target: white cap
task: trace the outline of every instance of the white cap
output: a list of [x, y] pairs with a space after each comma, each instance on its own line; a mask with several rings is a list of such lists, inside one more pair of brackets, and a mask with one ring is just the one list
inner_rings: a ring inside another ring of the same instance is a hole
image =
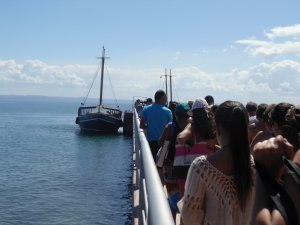
[[206, 109], [208, 108], [208, 104], [206, 100], [203, 98], [199, 98], [197, 99], [193, 102], [193, 104], [191, 110], [190, 110], [186, 113], [190, 116], [194, 115], [193, 114], [193, 112], [191, 112], [195, 109], [199, 109], [202, 108]]

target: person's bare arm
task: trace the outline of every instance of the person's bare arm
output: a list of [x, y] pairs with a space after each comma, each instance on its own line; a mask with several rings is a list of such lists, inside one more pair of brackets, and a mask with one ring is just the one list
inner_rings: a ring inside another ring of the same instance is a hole
[[[258, 164], [264, 168], [268, 174], [274, 178], [278, 178], [281, 176], [283, 167], [282, 158], [282, 154], [291, 159], [291, 153], [293, 150], [293, 146], [287, 142], [287, 140], [280, 135], [258, 143], [253, 147], [253, 156], [257, 164]], [[260, 176], [256, 174], [256, 198], [253, 210], [254, 215], [253, 220], [253, 225], [285, 225], [285, 221], [279, 211], [275, 209], [270, 211], [267, 207], [266, 199], [268, 196]]]
[[262, 142], [259, 142], [254, 146], [253, 151], [253, 156], [256, 162], [262, 166], [271, 176], [275, 178], [279, 178], [281, 176], [282, 168], [283, 168], [282, 157], [283, 155], [287, 157], [289, 159], [293, 159], [294, 153], [293, 146], [284, 138], [280, 135], [276, 136], [278, 137], [274, 137]]
[[294, 157], [293, 161], [296, 165], [300, 167], [300, 148], [296, 153]]
[[192, 135], [192, 130], [191, 123], [189, 123], [184, 129], [184, 130], [177, 135], [177, 139], [176, 139], [178, 144], [184, 144], [188, 141], [187, 140], [191, 139]]

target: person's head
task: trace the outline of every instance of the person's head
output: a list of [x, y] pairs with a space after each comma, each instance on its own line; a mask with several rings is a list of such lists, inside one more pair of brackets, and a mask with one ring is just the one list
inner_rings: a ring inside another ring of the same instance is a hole
[[279, 135], [279, 133], [278, 133], [280, 129], [286, 122], [286, 116], [288, 112], [293, 106], [294, 109], [294, 105], [291, 105], [293, 104], [283, 102], [276, 105], [270, 113], [270, 118], [273, 126], [273, 130], [275, 135]]
[[[229, 142], [235, 140], [236, 138], [232, 134], [236, 132], [239, 133], [242, 139], [247, 139], [248, 141], [247, 135], [249, 119], [247, 112], [245, 108], [240, 102], [234, 101], [225, 101], [225, 102], [218, 106], [217, 110], [216, 111], [215, 119], [217, 130], [218, 136], [222, 136], [223, 137], [228, 136]], [[233, 130], [233, 125], [234, 125], [238, 127]], [[225, 144], [230, 144], [231, 146], [231, 143], [227, 143]]]
[[176, 120], [175, 115], [175, 108], [178, 103], [173, 101], [171, 102], [169, 102], [169, 104], [168, 108], [171, 110], [173, 118], [172, 121], [175, 121]]
[[281, 135], [285, 138], [294, 146], [295, 150], [298, 150], [299, 146], [299, 138], [300, 124], [298, 124], [299, 119], [300, 115], [296, 113], [297, 111], [294, 105], [289, 103], [278, 103], [270, 113], [270, 122], [272, 126], [272, 132], [276, 135]]
[[174, 112], [177, 121], [182, 120], [180, 119], [184, 119], [187, 120], [189, 117], [190, 116], [186, 113], [190, 110], [190, 106], [186, 103], [178, 103], [175, 108], [175, 114]]
[[165, 105], [167, 101], [167, 97], [165, 91], [161, 90], [160, 90], [156, 91], [156, 92], [154, 97], [155, 101], [156, 104], [160, 104]]
[[263, 114], [266, 109], [267, 109], [268, 105], [264, 103], [260, 104], [259, 104], [256, 111], [256, 117], [259, 121], [263, 121]]
[[270, 116], [271, 115], [271, 111], [273, 110], [276, 105], [277, 104], [272, 104], [268, 105], [268, 106], [263, 113], [262, 117], [266, 127], [269, 132], [272, 132], [272, 124]]
[[213, 138], [214, 136], [212, 125], [208, 114], [208, 105], [205, 99], [201, 98], [195, 100], [192, 106], [191, 110], [188, 111], [188, 115], [192, 116], [192, 128], [196, 135], [206, 140]]
[[193, 102], [194, 101], [188, 101], [188, 103], [190, 107], [191, 108], [192, 108]]
[[256, 114], [257, 108], [257, 104], [255, 102], [251, 102], [251, 101], [247, 103], [246, 106], [247, 111], [249, 116], [255, 116]]
[[228, 143], [220, 143], [222, 148], [225, 144], [228, 148], [232, 156], [233, 164], [233, 170], [234, 182], [236, 186], [237, 190], [237, 197], [238, 197], [241, 209], [244, 209], [253, 183], [253, 177], [251, 169], [250, 155], [250, 151], [248, 139], [248, 125], [249, 119], [246, 108], [239, 102], [233, 101], [226, 101], [219, 105], [216, 111], [215, 119], [217, 131], [217, 138], [222, 142], [226, 141]]
[[153, 102], [152, 98], [147, 98], [146, 101], [146, 105], [151, 105]]
[[170, 100], [169, 105], [169, 107], [168, 107], [172, 112], [173, 114], [175, 111], [175, 109], [178, 104], [178, 103], [173, 101], [171, 102]]
[[207, 100], [208, 105], [211, 105], [209, 106], [214, 105], [214, 100], [213, 96], [209, 95], [208, 94], [205, 98], [206, 102]]
[[193, 116], [193, 112], [197, 109], [202, 109], [207, 110], [208, 108], [208, 104], [205, 99], [201, 98], [199, 98], [195, 100], [192, 104], [191, 108], [188, 112], [188, 113], [189, 116]]

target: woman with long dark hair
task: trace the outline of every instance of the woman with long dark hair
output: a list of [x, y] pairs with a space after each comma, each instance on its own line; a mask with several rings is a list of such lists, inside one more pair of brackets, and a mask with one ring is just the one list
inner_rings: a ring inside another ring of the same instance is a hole
[[180, 193], [180, 198], [184, 195], [185, 183], [190, 165], [195, 158], [201, 155], [207, 155], [215, 151], [215, 143], [216, 143], [211, 121], [209, 115], [209, 109], [206, 100], [202, 98], [197, 98], [193, 103], [191, 110], [188, 111], [188, 115], [191, 116], [190, 123], [186, 127], [181, 133], [177, 135], [177, 141], [174, 164], [174, 173], [177, 178], [177, 182], [179, 187]]
[[216, 144], [214, 131], [213, 126], [214, 125], [213, 116], [214, 114], [211, 112], [205, 99], [197, 98], [193, 104], [191, 110], [189, 110], [188, 115], [191, 116], [190, 123], [177, 137], [177, 143], [181, 145], [188, 143], [192, 143], [191, 144], [193, 148], [203, 148], [202, 144], [206, 146], [206, 150], [201, 154], [206, 155], [216, 150], [215, 145]]
[[241, 103], [233, 101], [227, 101], [218, 106], [215, 118], [216, 126], [216, 131], [218, 142], [222, 150], [208, 156], [200, 156], [194, 160], [189, 170], [183, 199], [178, 204], [180, 209], [182, 220], [185, 225], [192, 224], [206, 224], [215, 225], [224, 224], [228, 225], [233, 224], [250, 224], [253, 202], [253, 191], [254, 186], [253, 177], [253, 170], [254, 164], [250, 152], [248, 140], [248, 118], [247, 111]]

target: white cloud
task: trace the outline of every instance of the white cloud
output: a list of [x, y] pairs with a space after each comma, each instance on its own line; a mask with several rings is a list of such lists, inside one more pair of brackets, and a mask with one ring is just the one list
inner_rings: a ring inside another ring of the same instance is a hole
[[270, 45], [272, 43], [270, 43], [266, 41], [257, 40], [253, 39], [249, 39], [245, 40], [240, 40], [236, 41], [236, 43], [241, 44], [253, 46], [258, 46], [258, 47]]
[[23, 64], [18, 64], [13, 60], [8, 60], [6, 61], [0, 61], [0, 81], [19, 83], [28, 83], [50, 85], [65, 85], [86, 86], [87, 82], [82, 76], [86, 75], [90, 76], [95, 70], [95, 66], [69, 65], [64, 66], [50, 65], [44, 62], [37, 60], [28, 60]]
[[243, 44], [250, 46], [245, 50], [248, 52], [252, 55], [255, 56], [270, 56], [288, 54], [300, 54], [300, 42], [294, 42], [288, 41], [284, 43], [278, 44], [270, 42], [267, 42], [255, 40], [241, 40], [236, 43]]
[[[195, 66], [185, 67], [172, 69], [173, 81], [173, 100], [187, 101], [209, 94], [213, 95], [218, 103], [230, 99], [237, 100], [244, 103], [251, 100], [259, 102], [277, 102], [286, 101], [300, 104], [300, 63], [295, 61], [287, 60], [282, 61], [270, 63], [264, 63], [245, 69], [234, 69], [225, 73], [208, 73]], [[0, 61], [0, 94], [34, 94], [56, 96], [70, 96], [74, 97], [83, 96], [87, 93], [90, 84], [96, 70], [96, 66], [84, 65], [63, 65], [65, 66], [52, 65], [36, 60], [28, 60], [23, 64], [19, 64], [12, 60]], [[164, 69], [160, 68], [146, 69], [112, 67], [108, 69], [115, 93], [118, 99], [132, 99], [133, 96], [148, 96], [152, 97], [156, 90], [164, 88], [164, 79], [159, 77], [164, 73]], [[104, 94], [105, 98], [114, 98], [107, 78], [105, 78], [104, 88]], [[91, 97], [97, 97], [99, 94], [99, 88], [95, 87], [91, 93]], [[95, 86], [99, 86], [99, 82], [96, 81]]]
[[270, 30], [272, 31], [269, 32], [265, 32], [265, 35], [270, 39], [272, 39], [280, 37], [300, 37], [300, 24], [297, 24], [295, 25], [283, 27], [276, 27]]
[[[300, 41], [297, 40], [300, 38], [300, 24], [295, 25], [283, 27], [276, 27], [271, 29], [270, 32], [265, 32], [265, 36], [267, 37], [267, 40], [259, 40], [251, 38], [249, 39], [235, 41], [239, 44], [246, 45], [246, 52], [254, 56], [263, 56], [267, 57], [279, 55], [285, 55], [300, 56]], [[275, 43], [275, 39], [281, 38], [285, 37], [285, 40], [278, 40]]]
[[292, 61], [286, 60], [285, 61], [275, 62], [270, 64], [264, 63], [251, 67], [245, 70], [235, 69], [227, 73], [220, 74], [206, 73], [195, 67], [183, 68], [174, 70], [174, 74], [183, 74], [175, 78], [176, 89], [179, 90], [181, 96], [183, 97], [183, 93], [190, 99], [194, 99], [200, 96], [211, 94], [215, 96], [217, 102], [221, 102], [230, 99], [238, 100], [244, 102], [251, 100], [259, 102], [277, 102], [286, 101], [299, 104], [300, 100], [300, 63]]

